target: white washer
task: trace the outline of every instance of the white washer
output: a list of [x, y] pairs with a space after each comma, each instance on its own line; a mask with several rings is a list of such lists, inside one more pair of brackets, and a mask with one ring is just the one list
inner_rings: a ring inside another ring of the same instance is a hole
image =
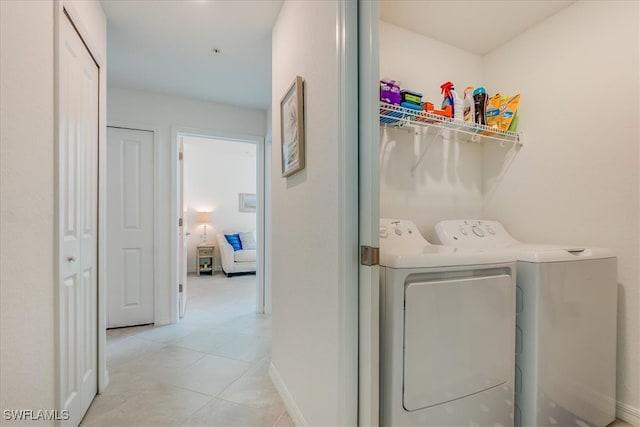
[[421, 235], [413, 223], [405, 220], [380, 219], [381, 306], [381, 426], [513, 426], [514, 342], [515, 314], [515, 258], [506, 251], [462, 250], [429, 244]]
[[617, 281], [617, 259], [608, 249], [552, 245], [539, 245], [523, 244], [512, 238], [499, 222], [484, 220], [451, 220], [439, 222], [435, 228], [435, 240], [443, 244], [463, 248], [504, 248], [513, 251], [517, 259], [516, 398], [516, 426], [604, 426], [615, 421]]

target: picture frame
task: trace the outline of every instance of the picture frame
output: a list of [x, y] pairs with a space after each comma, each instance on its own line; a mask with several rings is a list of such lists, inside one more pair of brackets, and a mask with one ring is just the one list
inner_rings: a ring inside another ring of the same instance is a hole
[[304, 117], [304, 82], [302, 76], [296, 76], [294, 81], [288, 89], [280, 102], [281, 124], [281, 144], [282, 176], [287, 177], [304, 169], [305, 165], [305, 140]]
[[256, 194], [250, 193], [239, 193], [239, 212], [256, 212], [257, 208], [257, 201]]

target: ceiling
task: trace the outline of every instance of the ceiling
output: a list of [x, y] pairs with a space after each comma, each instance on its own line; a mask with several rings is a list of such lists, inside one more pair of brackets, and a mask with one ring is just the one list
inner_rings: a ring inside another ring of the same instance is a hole
[[[100, 0], [108, 20], [108, 84], [113, 87], [130, 88], [189, 97], [239, 106], [266, 109], [271, 105], [271, 32], [284, 0]], [[568, 5], [574, 1], [523, 0], [519, 1], [489, 0], [381, 0], [381, 19], [385, 21], [477, 54], [485, 54]], [[213, 48], [221, 49], [218, 55], [212, 53]]]
[[562, 0], [522, 0], [516, 1], [494, 0], [382, 0], [380, 14], [383, 21], [387, 22], [479, 55], [486, 54], [574, 2]]
[[[271, 32], [281, 8], [282, 0], [100, 0], [107, 18], [108, 86], [130, 88], [183, 96], [234, 105], [264, 109], [271, 105]], [[212, 51], [213, 47], [221, 50], [217, 57]]]

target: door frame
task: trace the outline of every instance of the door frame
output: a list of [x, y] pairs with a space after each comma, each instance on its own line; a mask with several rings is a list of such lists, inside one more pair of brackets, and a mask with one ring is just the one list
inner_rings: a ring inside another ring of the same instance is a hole
[[[53, 121], [55, 166], [54, 171], [54, 240], [55, 244], [53, 249], [54, 269], [53, 281], [56, 295], [61, 285], [59, 278], [59, 267], [62, 254], [58, 244], [61, 234], [59, 226], [60, 209], [58, 197], [60, 190], [58, 186], [60, 140], [59, 136], [60, 100], [60, 66], [62, 21], [68, 16], [90, 54], [98, 66], [98, 148], [97, 152], [98, 158], [98, 200], [97, 213], [98, 217], [97, 244], [97, 329], [97, 393], [103, 393], [109, 382], [106, 355], [106, 287], [107, 279], [106, 256], [106, 220], [106, 149], [106, 46], [101, 45], [94, 35], [102, 30], [93, 28], [83, 20], [84, 13], [72, 0], [54, 0], [53, 20], [54, 54], [54, 114]], [[58, 345], [61, 336], [64, 332], [59, 329], [61, 313], [57, 298], [54, 301], [54, 339], [56, 343], [56, 349], [54, 357], [55, 379], [56, 386], [54, 391], [56, 407], [62, 408], [64, 403], [60, 392], [61, 350]], [[106, 28], [104, 35], [106, 41]]]
[[[159, 130], [152, 125], [137, 122], [133, 122], [118, 120], [108, 120], [106, 127], [152, 132], [153, 136], [153, 147], [154, 151], [152, 163], [153, 165], [153, 207], [154, 213], [153, 218], [154, 222], [153, 229], [154, 244], [153, 251], [153, 278], [154, 300], [153, 319], [154, 323], [165, 315], [161, 308], [161, 292], [157, 284], [157, 278], [161, 276], [159, 258], [159, 246], [158, 244], [161, 240], [159, 221], [160, 204], [159, 183], [160, 158], [159, 141]], [[108, 296], [106, 292], [104, 296], [106, 300], [104, 304], [106, 312], [108, 313]], [[109, 140], [105, 139], [105, 150]], [[106, 181], [106, 168], [109, 167], [105, 165], [105, 183]], [[105, 315], [105, 329], [107, 324], [106, 313]], [[108, 239], [105, 239], [105, 250]], [[106, 224], [106, 209], [104, 213]]]
[[[380, 190], [379, 154], [380, 150], [380, 135], [379, 124], [377, 120], [379, 105], [378, 89], [379, 81], [379, 0], [359, 0], [358, 21], [359, 65], [359, 101], [359, 197], [360, 206], [359, 217], [359, 245], [379, 248]], [[359, 425], [379, 426], [379, 382], [380, 366], [379, 361], [380, 323], [380, 267], [376, 265], [368, 266], [360, 265], [359, 288]]]
[[256, 277], [257, 275], [256, 312], [265, 313], [265, 301], [270, 299], [270, 288], [265, 276], [265, 223], [268, 219], [265, 214], [265, 185], [265, 137], [247, 134], [236, 134], [207, 129], [178, 126], [171, 126], [171, 180], [173, 184], [171, 190], [171, 202], [170, 221], [171, 233], [170, 256], [172, 261], [170, 266], [171, 300], [171, 324], [179, 321], [178, 310], [179, 299], [178, 288], [179, 278], [178, 221], [181, 213], [178, 207], [178, 187], [179, 138], [183, 136], [189, 136], [232, 141], [252, 143], [256, 144], [256, 191], [258, 206], [256, 221], [256, 229], [258, 244]]
[[359, 418], [359, 282], [360, 278], [359, 233], [360, 194], [363, 188], [359, 180], [359, 171], [362, 166], [359, 160], [359, 92], [358, 81], [359, 77], [358, 42], [358, 11], [360, 6], [357, 1], [337, 2], [336, 11], [337, 82], [338, 118], [339, 153], [339, 200], [338, 204], [339, 226], [339, 273], [341, 285], [339, 289], [338, 314], [341, 327], [338, 336], [340, 352], [338, 366], [338, 376], [341, 380], [338, 395], [338, 419], [348, 424], [364, 425]]

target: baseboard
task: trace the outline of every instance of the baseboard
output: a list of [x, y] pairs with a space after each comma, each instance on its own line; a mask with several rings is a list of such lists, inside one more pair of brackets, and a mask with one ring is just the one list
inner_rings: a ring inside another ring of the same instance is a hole
[[616, 414], [617, 418], [626, 422], [634, 426], [640, 426], [640, 408], [636, 408], [630, 405], [621, 402], [617, 402], [616, 409]]
[[296, 426], [308, 426], [308, 425], [301, 412], [287, 388], [279, 373], [273, 363], [270, 363], [269, 371], [269, 375], [285, 406], [292, 420]]

